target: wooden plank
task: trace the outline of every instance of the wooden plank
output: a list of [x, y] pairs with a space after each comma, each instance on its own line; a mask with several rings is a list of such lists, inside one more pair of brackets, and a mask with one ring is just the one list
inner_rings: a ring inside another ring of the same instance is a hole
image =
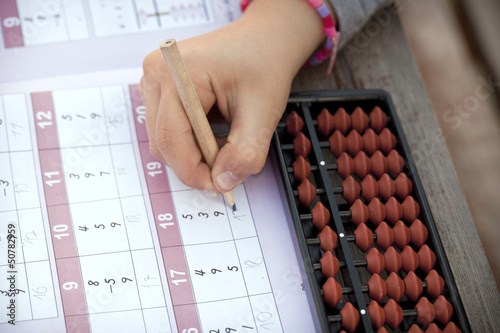
[[[482, 56], [496, 79], [500, 79], [500, 44], [498, 41], [498, 33], [500, 30], [500, 20], [497, 19], [500, 17], [500, 2], [497, 0], [462, 0], [458, 2], [462, 7], [464, 15], [468, 18], [469, 24], [473, 33], [474, 42], [476, 43]], [[498, 88], [496, 92], [500, 92]]]
[[339, 55], [332, 78], [325, 78], [325, 66], [301, 71], [294, 82], [291, 91], [304, 91], [341, 88], [357, 89], [366, 88], [385, 89], [391, 94], [399, 117], [416, 163], [436, 225], [473, 332], [500, 332], [500, 296], [464, 197], [461, 192], [456, 175], [436, 118], [426, 94], [417, 68], [397, 15], [391, 14], [390, 19], [385, 18], [383, 27], [380, 22], [378, 33], [373, 30], [370, 37], [363, 31], [348, 46]]

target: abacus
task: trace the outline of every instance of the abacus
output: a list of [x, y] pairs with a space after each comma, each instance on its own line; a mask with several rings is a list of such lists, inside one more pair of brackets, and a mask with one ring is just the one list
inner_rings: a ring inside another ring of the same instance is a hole
[[389, 95], [383, 91], [373, 90], [316, 92], [291, 96], [274, 136], [274, 148], [280, 169], [300, 252], [311, 291], [309, 299], [318, 312], [318, 319], [322, 332], [470, 332], [469, 325], [407, 143]]

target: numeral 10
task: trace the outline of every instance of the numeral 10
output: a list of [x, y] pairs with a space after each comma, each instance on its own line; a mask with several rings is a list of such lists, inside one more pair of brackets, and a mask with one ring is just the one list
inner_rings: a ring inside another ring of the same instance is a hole
[[69, 233], [64, 233], [68, 230], [68, 226], [64, 224], [57, 224], [59, 225], [55, 225], [52, 229], [54, 233], [53, 236], [59, 240], [60, 240], [64, 237], [70, 236], [69, 235]]

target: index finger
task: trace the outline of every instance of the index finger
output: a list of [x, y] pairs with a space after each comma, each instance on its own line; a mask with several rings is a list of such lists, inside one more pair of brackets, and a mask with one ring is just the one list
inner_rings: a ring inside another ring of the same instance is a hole
[[163, 86], [158, 111], [156, 126], [156, 133], [155, 138], [157, 149], [181, 182], [188, 186], [209, 191], [216, 192], [211, 179], [211, 171], [207, 164], [203, 161], [201, 152], [197, 144], [190, 124], [178, 95], [172, 84]]

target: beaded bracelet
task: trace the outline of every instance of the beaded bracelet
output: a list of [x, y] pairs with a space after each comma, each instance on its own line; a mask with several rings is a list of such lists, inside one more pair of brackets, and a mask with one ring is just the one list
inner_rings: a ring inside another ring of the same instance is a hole
[[[323, 2], [323, 0], [308, 0], [309, 4], [317, 11], [321, 18], [323, 23], [324, 31], [327, 37], [324, 45], [308, 59], [304, 66], [305, 67], [315, 66], [320, 64], [330, 57], [326, 75], [328, 77], [332, 70], [336, 55], [338, 43], [340, 38], [340, 32], [337, 31], [333, 17], [328, 8]], [[240, 0], [241, 11], [244, 11], [250, 3], [250, 0]]]

